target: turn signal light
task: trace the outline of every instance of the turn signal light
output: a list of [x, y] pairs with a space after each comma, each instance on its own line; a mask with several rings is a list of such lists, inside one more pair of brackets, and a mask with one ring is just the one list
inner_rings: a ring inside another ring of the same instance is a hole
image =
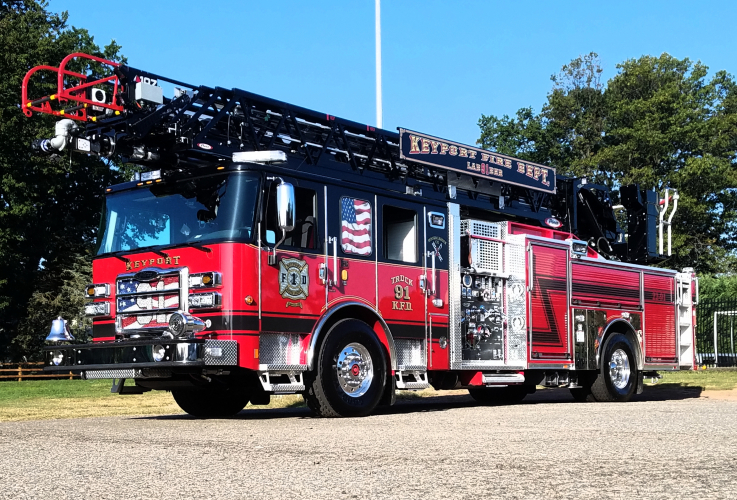
[[246, 304], [248, 305], [252, 305], [254, 302], [254, 300], [252, 296], [250, 295], [248, 295], [245, 299]]

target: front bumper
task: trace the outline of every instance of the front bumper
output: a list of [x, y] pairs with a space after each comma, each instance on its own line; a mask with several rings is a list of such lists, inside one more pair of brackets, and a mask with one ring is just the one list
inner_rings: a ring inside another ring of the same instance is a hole
[[[44, 348], [44, 372], [69, 372], [70, 370], [86, 372], [86, 378], [119, 378], [121, 373], [133, 378], [132, 374], [143, 376], [149, 371], [161, 369], [182, 372], [210, 367], [238, 366], [238, 349], [236, 341], [195, 339], [180, 340], [160, 338], [129, 340], [103, 343], [50, 346]], [[165, 348], [165, 357], [160, 361], [154, 361], [153, 348], [156, 344]], [[58, 365], [52, 360], [61, 353], [61, 361]]]

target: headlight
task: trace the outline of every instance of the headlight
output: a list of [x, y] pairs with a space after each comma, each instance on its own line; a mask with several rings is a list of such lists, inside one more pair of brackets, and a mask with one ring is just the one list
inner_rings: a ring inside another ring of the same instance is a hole
[[95, 298], [110, 297], [110, 284], [91, 284], [86, 287], [85, 291], [85, 295], [89, 298]]
[[62, 364], [64, 356], [63, 352], [59, 350], [57, 350], [53, 352], [52, 363], [56, 366], [58, 366]]
[[105, 316], [110, 316], [110, 302], [93, 302], [85, 304], [85, 315], [90, 317]]
[[189, 277], [189, 284], [190, 288], [205, 288], [216, 287], [221, 286], [222, 282], [222, 277], [220, 273], [214, 272], [208, 272], [204, 273], [191, 274]]
[[165, 349], [163, 345], [154, 345], [152, 348], [152, 354], [154, 361], [159, 362], [163, 360], [165, 356]]
[[195, 317], [184, 311], [177, 311], [171, 315], [169, 322], [169, 331], [176, 337], [188, 337], [197, 332], [204, 330], [205, 326], [204, 322], [198, 318]]
[[572, 254], [579, 256], [586, 256], [587, 254], [588, 246], [587, 242], [574, 240], [572, 243]]
[[214, 292], [210, 292], [208, 293], [204, 293], [190, 294], [188, 299], [189, 307], [193, 309], [220, 308], [222, 301], [222, 297], [220, 293]]

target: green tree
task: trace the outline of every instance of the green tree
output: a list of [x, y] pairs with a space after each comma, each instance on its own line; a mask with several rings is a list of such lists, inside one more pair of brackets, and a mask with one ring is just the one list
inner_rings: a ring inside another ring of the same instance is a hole
[[[54, 317], [75, 303], [66, 287], [72, 276], [89, 275], [92, 246], [99, 221], [102, 196], [105, 186], [122, 180], [123, 172], [110, 163], [82, 155], [42, 156], [32, 151], [30, 145], [34, 139], [53, 135], [54, 118], [46, 115], [27, 119], [20, 110], [22, 80], [27, 71], [37, 65], [56, 66], [67, 55], [74, 52], [84, 52], [121, 62], [120, 47], [113, 41], [101, 50], [87, 30], [67, 26], [67, 13], [57, 14], [48, 11], [46, 2], [17, 0], [0, 2], [0, 358], [39, 355], [33, 350], [38, 344], [24, 340], [31, 336], [44, 337]], [[34, 79], [29, 92], [33, 97], [55, 93], [55, 75], [49, 73]], [[100, 65], [88, 66], [78, 63], [72, 70], [93, 75], [101, 70]], [[42, 304], [57, 303], [44, 312]], [[80, 257], [86, 264], [86, 271], [80, 268]], [[29, 312], [29, 300], [33, 308]]]
[[538, 116], [529, 108], [519, 109], [516, 120], [482, 115], [479, 124], [481, 131], [479, 142], [482, 146], [556, 167], [560, 173], [588, 178], [617, 190], [619, 186], [632, 183], [662, 192], [665, 187], [676, 188], [680, 195], [679, 208], [674, 221], [674, 255], [662, 264], [674, 268], [690, 266], [705, 274], [731, 270], [735, 261], [737, 210], [737, 167], [734, 160], [737, 147], [737, 87], [731, 75], [721, 70], [708, 79], [708, 68], [700, 63], [677, 59], [667, 54], [658, 57], [646, 56], [617, 65], [618, 73], [605, 86], [600, 83], [601, 69], [597, 54], [592, 53], [574, 60], [552, 78], [554, 85]]

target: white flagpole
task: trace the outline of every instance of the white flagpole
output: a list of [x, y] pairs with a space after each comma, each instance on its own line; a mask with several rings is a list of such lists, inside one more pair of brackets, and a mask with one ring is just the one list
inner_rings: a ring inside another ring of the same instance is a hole
[[381, 65], [381, 37], [380, 14], [380, 0], [375, 0], [375, 18], [376, 68], [376, 123], [378, 128], [383, 128], [382, 105], [382, 88]]

